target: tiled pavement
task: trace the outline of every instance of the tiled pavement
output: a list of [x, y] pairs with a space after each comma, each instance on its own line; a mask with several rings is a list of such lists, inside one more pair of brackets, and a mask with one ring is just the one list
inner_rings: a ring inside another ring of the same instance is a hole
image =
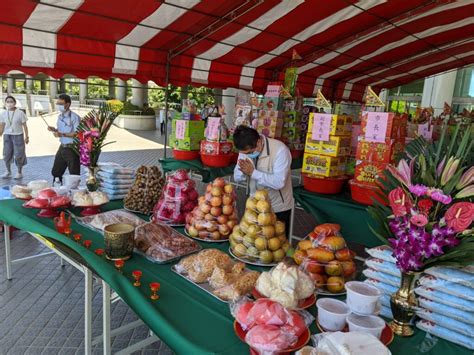
[[[60, 267], [59, 257], [49, 256], [22, 264], [13, 266], [13, 280], [9, 281], [5, 280], [5, 250], [2, 236], [0, 244], [0, 355], [7, 354], [83, 354], [84, 319], [83, 314], [84, 303], [83, 296], [83, 274], [71, 266]], [[100, 160], [127, 164], [137, 168], [140, 164], [156, 165], [164, 151], [157, 150], [137, 150], [130, 152], [104, 152]], [[15, 232], [11, 243], [13, 258], [18, 258], [45, 251], [45, 248], [30, 236], [21, 232]], [[30, 158], [25, 174], [24, 181], [50, 177], [49, 171], [53, 160], [52, 156]], [[117, 302], [111, 306], [111, 325], [115, 328], [138, 319], [135, 314], [124, 302]], [[117, 351], [146, 337], [149, 330], [145, 325], [112, 339], [112, 351]], [[97, 284], [94, 288], [93, 311], [93, 336], [100, 335], [102, 320], [101, 293]], [[314, 225], [314, 219], [305, 213], [297, 210], [295, 221], [295, 235], [305, 235]], [[163, 343], [156, 342], [136, 354], [170, 354], [171, 350]], [[239, 194], [239, 205], [243, 207], [244, 195], [242, 189]], [[94, 353], [102, 354], [102, 348], [100, 344], [94, 347]]]

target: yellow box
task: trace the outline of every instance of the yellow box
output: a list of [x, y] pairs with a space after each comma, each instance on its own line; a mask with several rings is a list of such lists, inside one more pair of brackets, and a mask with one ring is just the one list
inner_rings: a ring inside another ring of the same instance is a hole
[[[332, 115], [331, 128], [329, 134], [332, 136], [340, 136], [351, 135], [352, 127], [352, 117], [347, 115]], [[312, 135], [313, 120], [315, 113], [310, 113], [309, 118], [308, 131], [308, 135]]]
[[346, 164], [346, 159], [343, 157], [331, 157], [323, 155], [305, 153], [303, 157], [303, 161], [302, 172], [321, 176], [330, 177], [339, 176], [345, 174]]
[[333, 157], [339, 157], [346, 156], [350, 155], [351, 145], [351, 136], [330, 136], [329, 141], [316, 141], [311, 139], [311, 135], [308, 133], [306, 140], [306, 144], [305, 151], [312, 154], [321, 154]]

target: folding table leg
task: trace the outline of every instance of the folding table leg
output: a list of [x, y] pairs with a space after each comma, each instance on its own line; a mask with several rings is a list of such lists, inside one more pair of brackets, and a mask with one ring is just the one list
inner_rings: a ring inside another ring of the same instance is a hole
[[65, 266], [65, 263], [62, 257], [60, 257], [60, 266], [63, 267]]
[[8, 224], [4, 224], [3, 228], [4, 232], [5, 247], [6, 267], [7, 279], [10, 280], [12, 279], [12, 266], [11, 255], [10, 238], [11, 228]]
[[88, 355], [92, 353], [92, 299], [93, 283], [92, 272], [87, 268], [83, 266], [85, 278], [85, 318], [84, 316], [85, 322], [85, 337], [84, 342], [85, 350], [85, 354]]
[[110, 331], [111, 333], [110, 316], [110, 293], [111, 293], [109, 285], [104, 281], [102, 281], [103, 291], [103, 355], [111, 355], [111, 336]]
[[295, 202], [291, 210], [290, 221], [289, 231], [288, 236], [289, 234], [289, 239], [290, 245], [292, 245], [293, 235], [294, 220], [295, 210]]

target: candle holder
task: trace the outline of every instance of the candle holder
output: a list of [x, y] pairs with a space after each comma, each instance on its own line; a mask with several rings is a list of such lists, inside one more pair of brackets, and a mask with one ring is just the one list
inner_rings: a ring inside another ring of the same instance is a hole
[[115, 260], [114, 263], [116, 269], [120, 272], [122, 272], [122, 268], [124, 267], [125, 261], [123, 260]]
[[88, 249], [89, 249], [92, 244], [92, 241], [90, 240], [85, 240], [83, 243], [84, 247]]
[[136, 270], [132, 272], [132, 276], [134, 277], [135, 281], [132, 286], [139, 287], [141, 286], [140, 278], [142, 277], [142, 272], [140, 270]]
[[77, 242], [81, 242], [80, 241], [82, 237], [82, 235], [78, 233], [77, 233], [73, 235], [73, 239]]
[[103, 249], [97, 248], [99, 249], [95, 249], [95, 254], [99, 256], [103, 256], [104, 252], [104, 249]]
[[149, 284], [152, 294], [150, 297], [152, 300], [157, 300], [159, 299], [159, 295], [156, 293], [159, 291], [160, 287], [161, 286], [159, 282], [153, 282]]

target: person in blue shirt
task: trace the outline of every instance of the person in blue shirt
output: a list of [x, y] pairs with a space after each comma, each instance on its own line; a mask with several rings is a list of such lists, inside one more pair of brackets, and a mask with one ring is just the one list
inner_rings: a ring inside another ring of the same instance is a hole
[[52, 127], [48, 127], [49, 131], [53, 132], [54, 136], [60, 140], [60, 145], [56, 154], [52, 170], [53, 182], [57, 177], [62, 183], [62, 178], [67, 168], [70, 175], [80, 175], [80, 162], [78, 154], [73, 150], [73, 141], [76, 134], [76, 131], [81, 119], [79, 115], [70, 110], [71, 102], [70, 96], [66, 94], [60, 94], [56, 102], [56, 108], [60, 113], [57, 122], [57, 128]]

